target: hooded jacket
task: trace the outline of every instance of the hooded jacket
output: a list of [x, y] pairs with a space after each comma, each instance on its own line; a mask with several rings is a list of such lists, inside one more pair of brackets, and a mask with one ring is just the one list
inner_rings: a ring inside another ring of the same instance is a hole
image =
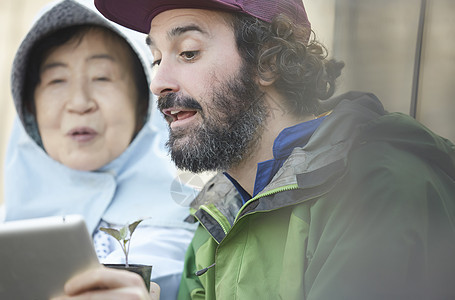
[[[183, 259], [186, 248], [191, 239], [195, 227], [183, 221], [188, 213], [188, 199], [194, 199], [195, 191], [181, 183], [175, 168], [164, 148], [168, 130], [163, 118], [156, 114], [155, 104], [150, 94], [148, 120], [125, 151], [118, 157], [98, 170], [91, 172], [74, 170], [52, 159], [43, 149], [34, 116], [23, 109], [25, 80], [31, 51], [42, 37], [64, 27], [85, 24], [91, 24], [107, 28], [114, 32], [127, 41], [141, 62], [149, 83], [150, 80], [151, 54], [147, 48], [144, 35], [124, 28], [108, 21], [98, 13], [92, 4], [67, 0], [49, 5], [38, 18], [24, 39], [17, 52], [13, 65], [11, 86], [18, 117], [14, 125], [7, 151], [5, 165], [5, 217], [7, 221], [56, 215], [75, 214], [83, 214], [90, 232], [95, 233], [101, 221], [112, 227], [121, 226], [141, 218], [146, 219], [137, 230], [131, 244], [130, 255], [130, 263], [151, 264], [153, 268], [152, 279], [163, 286], [162, 299], [169, 295], [174, 299], [183, 265]], [[110, 253], [102, 262], [107, 263], [122, 263], [123, 256], [115, 241], [111, 240]]]
[[455, 261], [453, 257], [455, 250], [455, 146], [449, 141], [438, 136], [408, 116], [398, 113], [386, 113], [375, 95], [352, 92], [339, 97], [340, 102], [322, 123], [303, 148], [296, 148], [264, 190], [243, 205], [239, 195], [230, 182], [221, 174], [212, 179], [192, 204], [192, 217], [200, 223], [186, 256], [185, 267], [178, 299], [305, 299], [309, 300], [350, 299], [455, 299]]

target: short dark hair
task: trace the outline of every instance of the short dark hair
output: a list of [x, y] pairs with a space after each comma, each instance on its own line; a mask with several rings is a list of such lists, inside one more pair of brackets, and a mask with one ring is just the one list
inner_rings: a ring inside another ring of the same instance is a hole
[[[307, 27], [295, 25], [286, 15], [279, 15], [270, 24], [245, 14], [238, 13], [233, 15], [232, 22], [238, 49], [248, 68], [264, 80], [274, 80], [274, 85], [278, 92], [286, 97], [288, 101], [287, 109], [292, 113], [297, 115], [306, 114], [316, 114], [320, 112], [321, 100], [325, 100], [332, 96], [335, 90], [335, 81], [340, 75], [345, 63], [333, 60], [327, 60], [327, 49], [315, 39], [315, 34]], [[308, 42], [308, 38], [311, 34], [312, 39]]]
[[104, 27], [96, 25], [86, 25], [78, 25], [62, 28], [48, 34], [38, 41], [30, 54], [27, 63], [27, 71], [23, 93], [23, 107], [26, 112], [36, 115], [34, 92], [37, 86], [40, 82], [40, 67], [47, 55], [54, 49], [66, 43], [71, 40], [76, 39], [79, 43], [87, 33], [92, 30], [99, 30], [105, 33], [110, 37], [126, 45], [131, 58], [132, 68], [138, 98], [136, 108], [136, 134], [144, 124], [148, 115], [149, 97], [150, 94], [146, 75], [143, 66], [135, 52], [127, 42], [116, 33]]

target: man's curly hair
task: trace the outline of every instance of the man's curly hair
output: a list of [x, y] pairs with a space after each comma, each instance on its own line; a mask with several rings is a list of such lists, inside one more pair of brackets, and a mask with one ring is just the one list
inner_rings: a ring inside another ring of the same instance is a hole
[[[268, 81], [274, 80], [274, 86], [280, 94], [284, 95], [288, 102], [287, 109], [295, 115], [310, 114], [318, 113], [322, 101], [332, 96], [335, 90], [335, 81], [340, 75], [345, 63], [333, 60], [327, 60], [327, 49], [315, 39], [315, 35], [309, 28], [296, 25], [286, 16], [280, 15], [275, 18], [271, 24], [244, 14], [234, 14], [231, 21], [233, 26], [238, 49], [250, 72], [257, 75], [262, 79]], [[308, 42], [310, 35], [312, 39]]]

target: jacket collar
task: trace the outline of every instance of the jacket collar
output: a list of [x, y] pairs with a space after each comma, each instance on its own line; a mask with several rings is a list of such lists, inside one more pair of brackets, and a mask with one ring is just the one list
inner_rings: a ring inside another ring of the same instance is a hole
[[[331, 189], [342, 176], [346, 168], [347, 157], [362, 127], [367, 123], [385, 114], [382, 105], [374, 95], [357, 92], [352, 92], [340, 96], [331, 101], [339, 103], [333, 111], [321, 124], [303, 148], [296, 147], [269, 184], [256, 197], [249, 201], [242, 207], [241, 198], [230, 181], [220, 173], [207, 183], [205, 187], [192, 203], [194, 215], [207, 229], [217, 241], [221, 241], [226, 233], [226, 229], [223, 229], [215, 215], [221, 213], [232, 227], [236, 219], [253, 212], [273, 210], [307, 201], [325, 193]], [[216, 209], [217, 213], [210, 212], [209, 208]], [[202, 205], [205, 209], [200, 209]]]
[[195, 216], [219, 243], [227, 233], [226, 224], [221, 224], [215, 214], [210, 215], [209, 210], [197, 210], [201, 204], [210, 203], [211, 209], [217, 209], [231, 227], [235, 221], [245, 215], [256, 212], [273, 210], [302, 203], [316, 198], [331, 190], [343, 177], [347, 168], [348, 156], [352, 149], [358, 147], [372, 139], [386, 142], [425, 159], [433, 166], [440, 169], [455, 180], [455, 146], [449, 141], [435, 134], [409, 116], [399, 113], [386, 113], [378, 99], [374, 95], [356, 92], [352, 92], [339, 97], [335, 101], [340, 102], [333, 111], [318, 128], [304, 148], [296, 148], [266, 188], [257, 196], [241, 207], [241, 200], [232, 184], [221, 175], [216, 176], [197, 197], [192, 206], [195, 212]]

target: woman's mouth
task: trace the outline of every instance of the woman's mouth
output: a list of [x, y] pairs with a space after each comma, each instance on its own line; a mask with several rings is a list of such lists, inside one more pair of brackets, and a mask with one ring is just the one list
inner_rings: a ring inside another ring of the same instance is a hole
[[70, 138], [78, 142], [86, 142], [90, 141], [95, 138], [98, 133], [93, 129], [89, 127], [76, 127], [70, 130], [67, 134]]

